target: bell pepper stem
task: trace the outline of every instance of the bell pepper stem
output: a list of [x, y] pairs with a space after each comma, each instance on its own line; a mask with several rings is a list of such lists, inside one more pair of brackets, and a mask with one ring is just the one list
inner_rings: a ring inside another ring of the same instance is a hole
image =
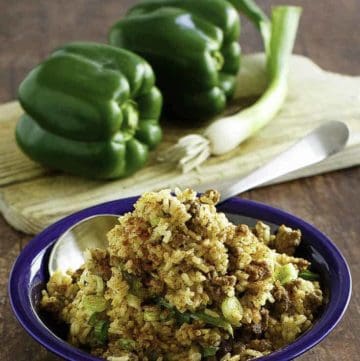
[[216, 70], [219, 71], [223, 68], [224, 64], [224, 58], [220, 51], [214, 51], [213, 50], [212, 55], [216, 68]]
[[133, 137], [137, 129], [139, 121], [139, 114], [138, 110], [137, 105], [134, 101], [130, 100], [131, 101], [126, 101], [121, 107], [123, 116], [123, 120], [121, 128], [125, 135], [125, 138], [129, 138]]

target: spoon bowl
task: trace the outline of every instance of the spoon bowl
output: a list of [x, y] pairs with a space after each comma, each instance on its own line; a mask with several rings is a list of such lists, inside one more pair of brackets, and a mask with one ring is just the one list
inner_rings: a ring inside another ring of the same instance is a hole
[[49, 272], [51, 276], [56, 270], [64, 273], [69, 270], [76, 271], [84, 262], [84, 253], [87, 248], [99, 248], [104, 249], [108, 246], [107, 234], [117, 223], [118, 217], [117, 215], [109, 214], [101, 214], [97, 215], [93, 215], [78, 222], [65, 231], [59, 238], [52, 249], [49, 259]]

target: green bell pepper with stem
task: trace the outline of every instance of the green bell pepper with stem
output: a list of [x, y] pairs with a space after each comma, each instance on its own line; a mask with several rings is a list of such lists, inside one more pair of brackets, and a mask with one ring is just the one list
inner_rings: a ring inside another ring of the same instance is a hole
[[110, 30], [109, 38], [110, 44], [131, 50], [143, 57], [151, 64], [156, 74], [159, 87], [163, 92], [166, 110], [178, 118], [183, 119], [199, 120], [214, 116], [224, 110], [228, 100], [232, 97], [235, 89], [236, 75], [239, 69], [241, 52], [238, 40], [240, 33], [240, 21], [236, 9], [228, 2], [224, 0], [148, 0], [141, 2], [130, 9], [125, 18], [116, 23]]
[[155, 79], [152, 69], [146, 61], [129, 51], [101, 44], [91, 43], [70, 43], [55, 51], [42, 63], [32, 70], [21, 84], [19, 90], [19, 100], [26, 113], [20, 118], [16, 130], [16, 139], [21, 149], [32, 159], [48, 167], [87, 177], [108, 179], [128, 176], [145, 165], [148, 157], [148, 152], [160, 142], [162, 135], [161, 129], [158, 123], [162, 107], [162, 95], [155, 85]]

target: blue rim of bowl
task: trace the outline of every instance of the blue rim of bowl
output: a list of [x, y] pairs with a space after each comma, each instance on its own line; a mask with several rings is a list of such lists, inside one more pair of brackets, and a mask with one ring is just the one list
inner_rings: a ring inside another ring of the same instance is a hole
[[[297, 217], [281, 210], [264, 204], [239, 198], [232, 198], [219, 206], [219, 211], [243, 215], [268, 222], [279, 224], [283, 223], [290, 227], [301, 229], [304, 239], [316, 239], [321, 248], [327, 252], [332, 261], [332, 282], [338, 279], [331, 291], [331, 298], [319, 319], [312, 328], [292, 343], [285, 347], [266, 356], [256, 359], [265, 361], [291, 360], [301, 355], [322, 341], [336, 326], [344, 314], [350, 301], [352, 284], [350, 271], [346, 261], [339, 250], [331, 240], [313, 226]], [[34, 339], [51, 352], [67, 360], [74, 360], [99, 361], [100, 359], [72, 346], [57, 336], [43, 324], [33, 307], [26, 281], [30, 281], [30, 274], [24, 274], [24, 269], [30, 271], [30, 265], [37, 261], [37, 256], [50, 247], [59, 236], [67, 229], [84, 218], [98, 214], [112, 213], [120, 215], [131, 210], [138, 197], [132, 197], [113, 201], [88, 208], [67, 217], [51, 225], [31, 240], [28, 245], [24, 248], [16, 260], [10, 274], [8, 289], [11, 307], [17, 319], [22, 326]]]

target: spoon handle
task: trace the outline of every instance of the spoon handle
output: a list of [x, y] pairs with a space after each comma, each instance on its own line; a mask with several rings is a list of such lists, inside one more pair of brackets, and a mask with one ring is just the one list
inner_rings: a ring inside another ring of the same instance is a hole
[[221, 197], [220, 203], [236, 195], [275, 179], [294, 171], [319, 162], [343, 149], [347, 142], [349, 135], [349, 129], [343, 122], [335, 121], [329, 121], [317, 128], [286, 150], [271, 160], [263, 166], [257, 169], [234, 184], [224, 187], [224, 189], [220, 189]]

